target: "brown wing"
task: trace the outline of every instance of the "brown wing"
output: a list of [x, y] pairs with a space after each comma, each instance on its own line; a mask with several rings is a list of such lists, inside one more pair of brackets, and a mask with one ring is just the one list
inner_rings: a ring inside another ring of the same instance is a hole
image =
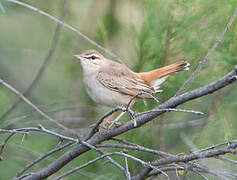
[[[108, 66], [101, 68], [97, 76], [98, 81], [103, 85], [108, 88], [110, 89], [124, 94], [133, 96], [142, 91], [146, 92], [151, 94], [154, 93], [154, 89], [143, 80], [137, 75], [124, 65], [112, 61], [108, 61]], [[138, 97], [143, 98], [150, 98], [152, 97], [146, 94], [143, 94]]]

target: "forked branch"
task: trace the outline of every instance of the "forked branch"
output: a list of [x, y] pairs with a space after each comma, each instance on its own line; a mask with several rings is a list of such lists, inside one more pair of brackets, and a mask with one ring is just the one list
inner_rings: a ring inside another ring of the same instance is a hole
[[[138, 127], [134, 127], [133, 121], [130, 121], [121, 126], [117, 128], [112, 129], [93, 136], [87, 140], [87, 144], [88, 143], [94, 146], [106, 140], [108, 140], [116, 136], [129, 131], [133, 129], [137, 128], [150, 121], [160, 115], [164, 113], [164, 111], [158, 111], [161, 109], [173, 108], [188, 101], [201, 97], [214, 92], [236, 81], [237, 77], [237, 65], [234, 70], [218, 80], [209, 84], [205, 86], [183, 94], [177, 97], [173, 97], [167, 101], [160, 105], [153, 109], [155, 110], [147, 114], [144, 114], [136, 118], [137, 126]], [[26, 177], [27, 180], [32, 179], [43, 179], [53, 174], [63, 167], [75, 158], [86, 152], [91, 149], [81, 144], [79, 144], [64, 154], [56, 160], [46, 167]], [[229, 148], [226, 149], [226, 153], [232, 152], [232, 149], [237, 147], [231, 147], [231, 149]], [[233, 145], [236, 146], [237, 144]], [[186, 160], [189, 161], [189, 159]]]

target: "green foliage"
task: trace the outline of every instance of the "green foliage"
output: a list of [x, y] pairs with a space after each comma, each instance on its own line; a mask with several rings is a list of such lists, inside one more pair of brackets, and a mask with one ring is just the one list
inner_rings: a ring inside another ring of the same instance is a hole
[[[191, 65], [190, 71], [180, 72], [171, 77], [160, 87], [165, 91], [157, 95], [162, 103], [173, 96], [195, 69], [211, 47], [223, 30], [237, 5], [237, 0], [219, 0], [168, 0], [91, 1], [75, 0], [66, 3], [66, 13], [64, 20], [100, 44], [120, 55], [131, 68], [138, 72], [151, 70], [155, 68], [183, 60], [189, 61]], [[184, 152], [189, 152], [190, 148], [179, 135], [183, 132], [199, 149], [217, 143], [237, 139], [237, 124], [236, 120], [237, 114], [237, 86], [234, 84], [215, 93], [180, 106], [178, 108], [198, 110], [204, 112], [205, 116], [198, 116], [191, 114], [171, 112], [157, 118], [142, 127], [122, 135], [118, 137], [149, 148], [159, 149], [177, 154]], [[89, 98], [82, 83], [82, 75], [80, 63], [71, 56], [91, 48], [96, 48], [66, 28], [62, 28], [54, 55], [37, 85], [30, 94], [29, 99], [54, 118], [60, 120], [67, 126], [74, 129], [82, 136], [86, 135], [90, 126], [109, 109], [94, 104]], [[55, 28], [51, 20], [25, 8], [2, 1], [1, 2], [6, 11], [5, 15], [0, 9], [0, 77], [11, 84], [22, 92], [26, 90], [36, 75], [50, 47]], [[21, 169], [34, 159], [57, 146], [58, 140], [49, 136], [36, 133], [30, 133], [21, 144], [22, 135], [16, 135], [9, 142], [3, 154], [4, 160], [0, 162], [0, 179], [10, 179]], [[187, 87], [185, 91], [199, 87], [217, 79], [226, 73], [232, 70], [237, 61], [237, 22], [237, 18], [224, 38], [198, 75]], [[0, 128], [12, 128], [36, 126], [40, 123], [50, 129], [55, 130], [55, 125], [48, 122], [36, 113], [27, 105], [20, 103], [15, 110], [0, 122]], [[104, 159], [64, 179], [123, 179], [123, 173]], [[10, 108], [18, 98], [4, 87], [0, 87], [0, 116]], [[45, 1], [31, 1], [32, 5], [58, 17], [61, 10], [61, 1]], [[98, 156], [96, 152], [91, 151], [76, 159], [53, 177], [86, 162]], [[132, 109], [139, 112], [152, 109], [158, 104], [152, 100], [147, 100], [146, 105], [140, 99]], [[30, 170], [34, 171], [41, 169], [65, 152], [65, 150], [52, 156]], [[150, 154], [133, 151], [129, 151], [130, 154], [147, 161], [152, 161], [158, 158]], [[129, 159], [129, 170], [133, 175], [144, 167]], [[222, 165], [221, 161], [211, 162], [207, 164], [211, 169]], [[189, 127], [188, 122], [200, 119], [200, 123]], [[189, 179], [199, 179], [194, 173], [188, 173]], [[117, 161], [124, 165], [124, 159], [116, 156]], [[126, 115], [122, 118], [123, 123], [128, 120], [130, 116]], [[234, 167], [228, 166], [228, 171], [234, 171]], [[78, 120], [66, 122], [65, 118]], [[0, 140], [3, 141], [5, 137], [0, 134]], [[60, 130], [56, 129], [59, 133], [65, 133]], [[185, 124], [180, 128], [179, 123]]]

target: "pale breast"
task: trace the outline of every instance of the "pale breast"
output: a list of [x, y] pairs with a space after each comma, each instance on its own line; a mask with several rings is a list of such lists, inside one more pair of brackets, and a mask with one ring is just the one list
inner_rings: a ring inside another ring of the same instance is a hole
[[97, 79], [95, 74], [93, 75], [91, 75], [89, 79], [84, 78], [83, 80], [86, 87], [87, 92], [89, 96], [90, 96], [92, 100], [99, 104], [102, 104], [108, 106], [114, 106], [112, 107], [119, 106], [126, 106], [130, 100], [131, 98], [131, 96], [122, 94], [120, 93], [107, 88], [100, 83]]

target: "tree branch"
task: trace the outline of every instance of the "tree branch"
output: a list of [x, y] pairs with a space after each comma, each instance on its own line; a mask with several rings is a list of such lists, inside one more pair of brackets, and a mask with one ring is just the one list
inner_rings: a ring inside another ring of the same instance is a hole
[[[156, 110], [168, 108], [173, 108], [188, 101], [210, 94], [232, 83], [236, 80], [237, 70], [237, 65], [234, 70], [218, 80], [209, 84], [205, 86], [183, 94], [179, 96], [173, 97], [168, 100], [162, 104], [153, 109]], [[44, 179], [56, 172], [64, 166], [75, 158], [91, 149], [81, 144], [74, 147], [56, 160], [46, 167], [36, 172], [31, 175], [26, 177], [25, 179]], [[130, 121], [119, 127], [101, 133], [88, 139], [87, 142], [92, 145], [95, 145], [104, 141], [133, 129], [137, 128], [150, 121], [165, 112], [155, 111], [148, 114], [142, 115], [136, 118], [137, 126], [138, 127], [134, 127], [133, 121]], [[229, 148], [224, 149], [222, 153], [227, 153], [234, 152]], [[186, 160], [191, 160], [190, 158]], [[237, 142], [235, 145], [237, 146]], [[209, 152], [202, 152], [205, 153]], [[195, 156], [196, 154], [192, 155]]]
[[0, 129], [0, 133], [6, 133], [23, 134], [27, 134], [27, 133], [32, 131], [39, 132], [51, 135], [57, 137], [61, 140], [71, 141], [72, 142], [77, 143], [78, 141], [79, 140], [69, 137], [65, 136], [55, 132], [49, 130], [45, 128], [41, 125], [40, 124], [38, 128], [36, 127], [31, 127], [21, 128], [10, 130], [6, 130]]
[[[27, 89], [23, 94], [25, 97], [29, 96], [32, 90], [39, 81], [41, 78], [50, 61], [51, 60], [56, 49], [57, 44], [60, 32], [61, 27], [58, 23], [55, 29], [51, 43], [51, 46], [46, 55], [42, 64], [33, 80]], [[18, 99], [4, 114], [0, 117], [0, 121], [3, 122], [4, 118], [8, 116], [18, 105], [21, 101], [23, 99], [19, 98]], [[66, 0], [63, 0], [62, 4], [62, 8], [61, 12], [60, 17], [59, 19], [62, 20], [64, 16], [65, 12], [65, 6]]]
[[[112, 156], [117, 155], [126, 157], [140, 163], [141, 164], [146, 167], [149, 167], [157, 171], [162, 174], [169, 179], [169, 178], [167, 174], [156, 167], [152, 165], [151, 164], [146, 162], [131, 155], [125, 153], [119, 152], [111, 152], [113, 153], [108, 153], [104, 154], [99, 157], [95, 158], [94, 160], [90, 161], [90, 164], [95, 162], [103, 158]], [[56, 179], [60, 179], [68, 175], [69, 175], [78, 170], [81, 169], [81, 168], [89, 165], [89, 162], [84, 165], [77, 167], [63, 174], [58, 178]]]
[[33, 166], [38, 163], [42, 160], [46, 158], [54, 153], [59, 151], [75, 143], [73, 142], [69, 142], [61, 146], [57, 147], [54, 149], [53, 149], [45, 154], [41, 156], [32, 162], [28, 164], [18, 173], [17, 174], [15, 178], [12, 179], [21, 179], [21, 177], [25, 171], [26, 171]]
[[[225, 147], [219, 149], [215, 149], [205, 152], [196, 152], [189, 154], [181, 156], [174, 155], [162, 158], [151, 163], [151, 164], [155, 166], [159, 166], [172, 163], [184, 162], [184, 163], [198, 159], [200, 159], [214, 157], [228, 153], [236, 154], [234, 153], [236, 153], [235, 149], [237, 148], [237, 142], [235, 141], [231, 142], [228, 143], [230, 144]], [[144, 179], [149, 176], [149, 172], [153, 170], [150, 168], [144, 168], [140, 173], [133, 177], [133, 180], [139, 180]]]
[[7, 143], [10, 139], [15, 133], [16, 132], [11, 132], [7, 137], [2, 143], [0, 146], [0, 160], [2, 160], [3, 159], [2, 154]]
[[216, 48], [222, 40], [225, 34], [231, 26], [234, 20], [237, 15], [237, 8], [236, 8], [232, 16], [227, 24], [225, 28], [212, 47], [207, 53], [203, 60], [200, 61], [198, 66], [188, 79], [186, 80], [182, 86], [177, 92], [175, 95], [176, 96], [181, 94], [181, 93], [184, 89], [192, 80], [198, 73], [201, 69], [203, 65], [208, 59], [210, 55], [214, 52]]
[[[106, 156], [106, 158], [107, 158], [109, 162], [113, 164], [117, 167], [122, 171], [124, 172], [125, 176], [125, 177], [129, 178], [127, 177], [131, 177], [130, 176], [127, 172], [125, 168], [124, 168], [118, 163], [109, 156]], [[102, 155], [106, 154], [100, 149], [98, 149], [94, 146], [84, 141], [80, 141], [81, 144], [85, 145], [85, 146], [90, 148], [90, 149], [94, 150], [100, 154]]]
[[57, 126], [77, 136], [78, 136], [76, 132], [73, 130], [68, 128], [54, 119], [52, 118], [41, 110], [40, 108], [35, 105], [20, 92], [12, 86], [1, 79], [0, 78], [0, 83], [2, 84], [11, 91], [15, 94], [19, 96], [19, 98], [23, 100], [24, 102], [30, 106], [41, 115], [51, 122], [55, 123]]
[[45, 16], [57, 23], [69, 29], [74, 32], [81, 37], [96, 47], [109, 55], [114, 58], [121, 63], [124, 64], [124, 63], [117, 55], [100, 45], [94, 41], [92, 40], [84, 34], [79, 31], [75, 28], [67, 24], [51, 15], [43, 11], [28, 4], [15, 0], [6, 0], [9, 2], [20, 5], [21, 6], [25, 7], [40, 14], [41, 15]]

